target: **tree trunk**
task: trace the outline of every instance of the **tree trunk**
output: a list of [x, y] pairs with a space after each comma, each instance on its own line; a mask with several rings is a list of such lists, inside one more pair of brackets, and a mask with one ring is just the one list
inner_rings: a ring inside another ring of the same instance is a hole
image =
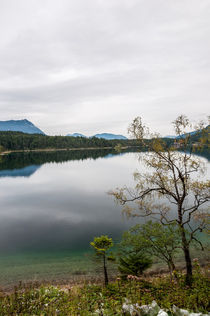
[[106, 265], [106, 259], [104, 254], [103, 258], [103, 262], [104, 274], [104, 278], [105, 286], [109, 285], [108, 284], [108, 275]]
[[173, 261], [171, 261], [171, 265], [172, 271], [173, 273], [176, 269], [175, 265]]
[[181, 228], [182, 238], [182, 245], [185, 258], [186, 268], [186, 284], [190, 286], [192, 285], [192, 264], [190, 255], [189, 246], [186, 237], [185, 232], [183, 227]]
[[[170, 275], [171, 281], [173, 278], [173, 273], [176, 269], [175, 265], [172, 258], [171, 257], [168, 263], [168, 264]], [[176, 280], [177, 278], [176, 273], [174, 276]]]
[[170, 264], [168, 262], [168, 267], [170, 275], [170, 281], [172, 281], [172, 269]]

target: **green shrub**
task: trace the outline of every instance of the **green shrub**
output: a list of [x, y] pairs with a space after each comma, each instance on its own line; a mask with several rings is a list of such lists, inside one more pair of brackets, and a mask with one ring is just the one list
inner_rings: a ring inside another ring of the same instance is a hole
[[118, 268], [123, 278], [125, 278], [129, 275], [139, 276], [147, 269], [152, 265], [152, 260], [141, 253], [132, 253], [134, 254], [129, 254], [126, 256], [121, 256], [119, 259], [119, 264]]

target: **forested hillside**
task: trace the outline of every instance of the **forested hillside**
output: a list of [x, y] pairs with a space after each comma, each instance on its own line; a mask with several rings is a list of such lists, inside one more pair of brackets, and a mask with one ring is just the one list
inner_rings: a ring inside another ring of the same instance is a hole
[[[44, 149], [61, 149], [84, 148], [113, 148], [117, 145], [133, 147], [138, 146], [141, 150], [147, 148], [147, 144], [151, 141], [149, 140], [144, 140], [144, 147], [137, 139], [118, 139], [108, 140], [101, 138], [91, 137], [93, 138], [66, 136], [48, 136], [40, 134], [26, 134], [21, 132], [5, 131], [0, 131], [0, 147], [1, 151], [25, 150]], [[192, 136], [191, 137], [191, 141], [194, 143], [198, 143], [201, 136], [201, 131]], [[171, 146], [174, 142], [174, 139], [163, 138], [164, 142]], [[206, 147], [208, 147], [208, 131], [207, 127], [204, 131], [207, 129], [206, 138]]]
[[67, 148], [65, 149], [78, 148], [89, 148], [93, 147], [95, 148], [110, 147], [114, 147], [118, 144], [121, 144], [123, 146], [134, 146], [138, 145], [138, 141], [134, 140], [110, 140], [100, 139], [95, 137], [91, 138], [80, 137], [62, 136], [49, 136], [38, 134], [27, 134], [19, 132], [13, 132], [9, 131], [7, 132], [0, 132], [0, 145], [3, 150], [22, 150], [45, 149], [52, 149], [50, 148], [60, 149]]

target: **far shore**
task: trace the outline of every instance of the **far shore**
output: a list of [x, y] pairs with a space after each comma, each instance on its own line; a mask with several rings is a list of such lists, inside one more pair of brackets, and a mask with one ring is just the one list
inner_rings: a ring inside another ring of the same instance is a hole
[[[91, 150], [110, 149], [114, 150], [114, 147], [87, 147], [85, 148], [54, 148], [36, 149], [15, 150], [11, 150], [5, 151], [0, 153], [1, 156], [10, 154], [11, 153], [28, 152], [46, 152], [63, 151], [67, 151], [84, 150]], [[121, 149], [126, 149], [136, 147], [138, 146], [123, 146], [125, 147], [121, 147]]]

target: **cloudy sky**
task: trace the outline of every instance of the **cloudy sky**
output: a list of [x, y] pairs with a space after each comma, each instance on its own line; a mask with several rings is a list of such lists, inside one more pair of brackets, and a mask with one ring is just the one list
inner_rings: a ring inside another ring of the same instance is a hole
[[0, 0], [0, 120], [27, 118], [48, 134], [64, 135], [68, 133], [79, 132], [89, 135], [99, 132], [109, 132], [127, 134], [127, 127], [134, 117], [141, 116], [145, 122], [163, 135], [174, 134], [169, 124], [180, 114], [187, 114], [193, 121], [205, 118], [208, 114], [210, 98], [210, 0], [65, 0]]

